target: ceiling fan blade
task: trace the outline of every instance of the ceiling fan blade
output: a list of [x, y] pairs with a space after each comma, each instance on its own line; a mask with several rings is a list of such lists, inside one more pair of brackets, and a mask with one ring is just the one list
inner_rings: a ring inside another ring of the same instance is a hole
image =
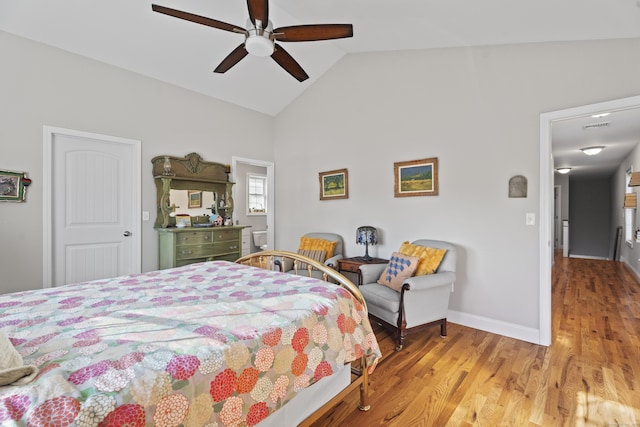
[[275, 48], [274, 52], [271, 56], [280, 66], [300, 82], [301, 82], [309, 78], [307, 74], [291, 55], [279, 45], [275, 43]]
[[246, 29], [237, 26], [213, 19], [178, 10], [173, 9], [158, 5], [152, 3], [152, 10], [156, 12], [185, 20], [219, 29], [232, 32], [246, 33]]
[[247, 4], [249, 13], [250, 20], [255, 26], [256, 20], [260, 20], [262, 23], [262, 28], [266, 28], [268, 24], [269, 15], [268, 4], [268, 0], [247, 0]]
[[216, 73], [224, 73], [234, 66], [248, 54], [243, 43], [233, 50], [218, 66], [214, 71]]
[[309, 41], [326, 40], [353, 37], [353, 28], [352, 24], [316, 24], [314, 25], [302, 25], [282, 27], [278, 28], [273, 31], [275, 37], [278, 41], [287, 42], [296, 42]]

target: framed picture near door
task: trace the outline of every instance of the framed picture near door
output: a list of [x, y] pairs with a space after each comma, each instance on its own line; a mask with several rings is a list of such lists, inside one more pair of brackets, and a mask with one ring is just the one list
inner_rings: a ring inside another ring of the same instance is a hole
[[0, 170], [0, 201], [24, 202], [26, 194], [25, 187], [32, 181], [25, 177], [25, 172], [16, 172], [4, 170]]

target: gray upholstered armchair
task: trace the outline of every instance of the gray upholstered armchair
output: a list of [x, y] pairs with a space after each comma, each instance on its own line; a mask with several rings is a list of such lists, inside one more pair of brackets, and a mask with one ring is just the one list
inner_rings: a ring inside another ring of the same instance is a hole
[[[313, 233], [308, 233], [303, 236], [314, 239], [320, 239], [332, 242], [336, 242], [336, 244], [331, 257], [323, 259], [322, 261], [318, 260], [325, 265], [333, 268], [337, 268], [337, 260], [344, 258], [343, 253], [343, 239], [339, 234], [323, 232], [311, 232]], [[294, 269], [293, 263], [289, 260], [285, 260], [283, 271], [293, 274], [305, 275], [306, 276], [310, 274], [306, 269]], [[319, 270], [314, 270], [310, 273], [312, 277], [321, 278], [322, 274]], [[304, 254], [299, 249], [298, 253]]]
[[373, 321], [394, 331], [397, 335], [396, 339], [398, 352], [402, 347], [407, 333], [417, 332], [431, 326], [440, 325], [440, 336], [446, 336], [446, 327], [449, 298], [456, 275], [456, 263], [457, 255], [455, 246], [448, 242], [422, 239], [414, 241], [413, 244], [427, 247], [448, 249], [435, 273], [427, 275], [415, 276], [405, 279], [399, 292], [376, 282], [387, 264], [368, 264], [360, 266], [363, 284], [360, 288], [368, 307], [370, 317]]

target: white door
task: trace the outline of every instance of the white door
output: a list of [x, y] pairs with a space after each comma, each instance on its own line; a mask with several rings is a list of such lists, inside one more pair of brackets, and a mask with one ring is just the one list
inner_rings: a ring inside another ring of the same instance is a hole
[[45, 200], [45, 210], [49, 204], [51, 216], [46, 219], [45, 230], [50, 226], [49, 235], [50, 240], [49, 249], [50, 269], [45, 259], [45, 285], [57, 286], [65, 284], [119, 276], [140, 272], [141, 267], [140, 194], [140, 142], [131, 140], [62, 129], [45, 127], [45, 165], [50, 165], [48, 189], [49, 201]]

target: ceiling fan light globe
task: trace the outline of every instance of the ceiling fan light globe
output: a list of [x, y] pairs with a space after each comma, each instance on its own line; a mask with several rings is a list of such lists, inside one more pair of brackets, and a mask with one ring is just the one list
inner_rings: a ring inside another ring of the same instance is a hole
[[248, 52], [252, 55], [260, 57], [266, 57], [271, 55], [274, 51], [274, 45], [272, 41], [262, 36], [257, 35], [253, 35], [248, 37], [245, 42], [245, 47]]

